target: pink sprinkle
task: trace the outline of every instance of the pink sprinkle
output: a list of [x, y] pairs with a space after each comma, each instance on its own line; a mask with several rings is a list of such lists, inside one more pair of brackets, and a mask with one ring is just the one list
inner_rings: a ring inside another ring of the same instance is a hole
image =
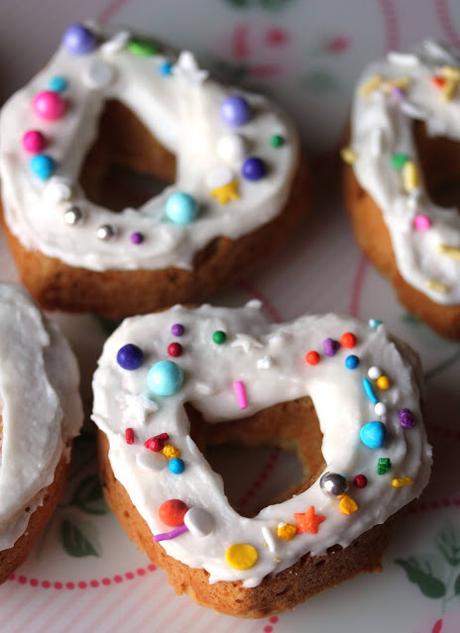
[[36, 130], [29, 130], [23, 135], [22, 140], [22, 145], [26, 151], [33, 154], [41, 152], [45, 148], [46, 144], [46, 140], [44, 136], [40, 131]]
[[159, 542], [165, 540], [170, 540], [175, 538], [189, 530], [184, 524], [167, 532], [157, 534], [152, 537], [155, 542]]
[[240, 409], [246, 409], [248, 405], [248, 402], [246, 388], [244, 382], [236, 379], [233, 383], [234, 392]]
[[133, 444], [135, 440], [135, 436], [133, 428], [129, 427], [125, 429], [125, 436], [126, 442], [128, 445], [132, 445]]
[[423, 232], [431, 228], [432, 224], [432, 220], [425, 214], [417, 214], [414, 219], [413, 224], [414, 222], [414, 226], [417, 231]]

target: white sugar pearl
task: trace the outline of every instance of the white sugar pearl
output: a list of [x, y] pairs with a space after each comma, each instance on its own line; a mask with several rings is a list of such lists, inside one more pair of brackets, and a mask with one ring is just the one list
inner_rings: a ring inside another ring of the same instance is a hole
[[184, 517], [184, 524], [192, 534], [203, 537], [211, 533], [214, 527], [214, 520], [211, 514], [202, 508], [192, 507], [186, 513]]
[[52, 177], [45, 186], [43, 193], [47, 201], [51, 203], [58, 203], [66, 201], [70, 199], [72, 195], [72, 189], [70, 181], [66, 179], [57, 177]]
[[111, 84], [115, 77], [115, 70], [113, 66], [102, 60], [96, 59], [90, 65], [84, 77], [84, 80], [87, 86], [92, 89], [101, 89], [105, 88]]
[[265, 355], [257, 361], [257, 368], [262, 369], [267, 369], [271, 368], [273, 364], [273, 360], [271, 356], [267, 355]]
[[246, 142], [239, 134], [227, 134], [220, 137], [217, 143], [217, 153], [219, 157], [227, 163], [233, 165], [240, 163], [244, 160], [246, 153]]
[[105, 225], [101, 225], [97, 230], [96, 234], [99, 240], [106, 241], [111, 239], [115, 237], [117, 232], [115, 228], [111, 225], [107, 224]]
[[376, 414], [376, 415], [381, 416], [385, 415], [386, 411], [386, 406], [384, 403], [380, 402], [379, 402], [375, 404], [374, 410]]
[[368, 377], [372, 380], [377, 380], [382, 374], [382, 372], [380, 368], [376, 366], [373, 366], [369, 368], [368, 373]]
[[224, 166], [217, 166], [208, 173], [206, 177], [206, 183], [210, 190], [220, 187], [224, 186], [232, 182], [234, 176], [232, 172], [228, 167]]
[[156, 453], [149, 450], [145, 449], [137, 455], [136, 460], [137, 464], [141, 467], [149, 470], [153, 470], [157, 471], [161, 470], [166, 466], [167, 462], [166, 458], [160, 453]]

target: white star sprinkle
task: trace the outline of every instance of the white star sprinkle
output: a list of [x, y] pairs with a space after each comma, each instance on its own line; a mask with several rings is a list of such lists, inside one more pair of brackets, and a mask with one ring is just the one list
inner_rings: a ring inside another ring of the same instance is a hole
[[129, 394], [118, 399], [120, 406], [123, 410], [124, 417], [131, 423], [144, 424], [149, 414], [157, 411], [159, 407], [156, 402], [152, 400], [145, 394]]
[[262, 344], [250, 335], [242, 334], [237, 334], [231, 344], [231, 347], [241, 347], [245, 353], [249, 353], [253, 349], [259, 349], [264, 348]]
[[209, 75], [208, 71], [200, 69], [193, 54], [188, 51], [184, 51], [180, 54], [176, 63], [173, 68], [173, 75], [180, 77], [194, 85], [198, 85], [204, 82]]

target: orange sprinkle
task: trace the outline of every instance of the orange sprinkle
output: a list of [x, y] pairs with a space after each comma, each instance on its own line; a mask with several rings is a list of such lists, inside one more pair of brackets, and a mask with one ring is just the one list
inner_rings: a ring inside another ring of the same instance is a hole
[[305, 362], [310, 365], [317, 365], [320, 361], [320, 356], [318, 352], [314, 351], [309, 351], [305, 356]]
[[356, 336], [352, 333], [350, 332], [346, 332], [341, 336], [340, 341], [341, 345], [346, 348], [352, 348], [356, 346], [357, 340]]
[[297, 527], [299, 533], [303, 533], [307, 532], [311, 534], [317, 534], [319, 530], [319, 525], [326, 520], [325, 516], [317, 514], [314, 506], [310, 506], [305, 513], [295, 513], [294, 517]]

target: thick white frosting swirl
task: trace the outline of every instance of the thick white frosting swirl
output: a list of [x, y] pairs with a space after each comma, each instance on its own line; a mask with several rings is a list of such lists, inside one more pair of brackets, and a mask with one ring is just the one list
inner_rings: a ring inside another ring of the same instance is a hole
[[[361, 186], [371, 195], [378, 205], [390, 234], [394, 253], [400, 274], [410, 284], [439, 304], [451, 305], [460, 303], [460, 216], [457, 209], [448, 209], [437, 206], [429, 199], [423, 181], [412, 130], [413, 119], [425, 121], [429, 134], [445, 136], [456, 141], [460, 141], [460, 89], [454, 90], [452, 99], [444, 100], [442, 90], [433, 84], [433, 76], [444, 74], [446, 67], [460, 71], [460, 52], [443, 47], [432, 41], [426, 41], [415, 54], [389, 54], [386, 59], [369, 65], [360, 78], [353, 104], [351, 127], [351, 147], [356, 155], [353, 165], [354, 172]], [[406, 154], [419, 170], [420, 184], [408, 193], [403, 186], [401, 173], [392, 168], [391, 158], [394, 153]], [[425, 230], [416, 230], [414, 223], [417, 214], [425, 214], [431, 222], [431, 227]], [[396, 98], [388, 82], [406, 78], [410, 81]], [[376, 75], [382, 80], [371, 92], [362, 95], [362, 88]]]
[[[205, 305], [195, 311], [178, 306], [161, 313], [127, 319], [107, 340], [93, 381], [94, 395], [93, 419], [110, 441], [109, 457], [115, 476], [126, 489], [132, 501], [155, 535], [168, 529], [159, 518], [158, 508], [166, 499], [179, 498], [191, 507], [196, 506], [210, 512], [214, 521], [213, 531], [205, 537], [188, 532], [161, 543], [168, 554], [194, 568], [204, 568], [210, 573], [210, 582], [243, 580], [245, 587], [255, 586], [268, 574], [289, 567], [307, 552], [317, 556], [336, 543], [345, 546], [374, 525], [383, 522], [420, 493], [428, 481], [431, 463], [431, 449], [427, 443], [420, 410], [420, 382], [413, 353], [389, 338], [382, 324], [375, 330], [358, 321], [330, 314], [323, 316], [305, 316], [289, 324], [275, 325], [268, 323], [261, 312], [259, 303], [254, 301], [239, 309], [218, 308]], [[352, 487], [349, 494], [359, 503], [359, 510], [348, 517], [339, 511], [337, 499], [323, 494], [318, 480], [307, 490], [284, 502], [266, 507], [254, 518], [241, 517], [230, 505], [225, 495], [221, 477], [214, 472], [189, 435], [189, 422], [183, 406], [188, 402], [198, 409], [209, 424], [249, 416], [271, 405], [309, 395], [313, 399], [323, 436], [322, 450], [327, 471], [337, 472], [350, 479], [360, 472], [369, 479], [368, 487], [359, 490]], [[149, 397], [145, 378], [152, 363], [165, 358], [173, 323], [183, 323], [186, 332], [179, 340], [183, 346], [183, 355], [174, 359], [184, 372], [185, 382], [178, 394], [168, 397]], [[363, 393], [362, 380], [369, 367], [377, 364], [391, 379], [391, 388], [380, 396], [387, 409], [382, 418], [387, 428], [387, 440], [383, 448], [373, 451], [360, 443], [359, 434], [362, 424], [379, 418]], [[181, 475], [173, 474], [157, 460], [146, 466], [145, 440], [163, 432], [169, 433], [171, 443], [180, 449], [186, 468]], [[317, 534], [300, 533], [289, 542], [278, 540], [273, 533], [279, 522], [292, 522], [294, 513], [306, 511], [311, 504], [326, 518]], [[306, 365], [304, 355], [310, 349], [321, 350], [322, 341], [329, 337], [338, 338], [349, 330], [357, 336], [357, 346], [352, 350], [341, 349], [334, 358], [324, 356], [317, 366]], [[233, 543], [248, 543], [256, 547], [259, 557], [253, 568], [239, 572], [227, 565], [224, 556], [225, 549]], [[144, 364], [135, 371], [124, 370], [116, 363], [117, 351], [128, 342], [138, 346], [144, 351]], [[232, 387], [235, 379], [244, 382], [248, 398], [248, 408], [240, 409]], [[418, 422], [413, 429], [402, 429], [398, 415], [400, 408], [410, 408]], [[392, 465], [390, 474], [377, 475], [376, 466], [379, 457], [390, 457]], [[413, 477], [413, 484], [397, 489], [391, 486], [392, 477]], [[350, 352], [360, 357], [360, 366], [354, 370], [345, 368], [344, 361]], [[220, 346], [212, 342], [212, 333], [217, 330], [225, 331], [228, 339]], [[125, 427], [134, 428], [136, 441], [130, 445], [125, 441]]]
[[[2, 109], [0, 120], [0, 170], [4, 210], [9, 228], [25, 247], [59, 259], [70, 265], [96, 270], [119, 269], [159, 269], [167, 267], [191, 268], [195, 254], [215, 238], [221, 236], [237, 239], [270, 221], [280, 213], [288, 197], [298, 158], [298, 140], [296, 132], [288, 118], [264, 97], [239, 91], [249, 102], [253, 114], [249, 122], [237, 129], [230, 128], [221, 118], [220, 107], [224, 99], [236, 91], [209, 80], [196, 66], [191, 53], [182, 53], [173, 65], [171, 75], [162, 75], [161, 68], [168, 58], [161, 54], [150, 57], [135, 56], [125, 47], [129, 38], [100, 31], [99, 37], [106, 41], [88, 55], [74, 56], [61, 46], [49, 63], [29, 84], [12, 96]], [[86, 155], [97, 136], [99, 116], [107, 99], [116, 99], [131, 109], [159, 141], [177, 157], [176, 182], [136, 210], [128, 208], [116, 215], [86, 198], [78, 182], [80, 171]], [[29, 129], [40, 129], [51, 141], [46, 151], [57, 163], [56, 173], [47, 181], [42, 183], [29, 170], [29, 156], [21, 146], [22, 135]], [[42, 121], [33, 113], [32, 102], [34, 95], [46, 89], [52, 76], [64, 76], [69, 85], [63, 96], [69, 105], [67, 113], [57, 121]], [[184, 226], [165, 221], [165, 200], [173, 191], [184, 191], [193, 196], [200, 206], [200, 214], [196, 220]], [[245, 180], [240, 174], [244, 158], [258, 155], [268, 166], [267, 176], [256, 182]], [[239, 198], [223, 205], [210, 192], [230, 179], [238, 180]], [[63, 219], [64, 212], [74, 205], [80, 206], [86, 220], [70, 227]], [[115, 239], [103, 241], [97, 237], [98, 227], [111, 224], [118, 231]], [[277, 133], [286, 139], [282, 147], [271, 147], [270, 138]], [[141, 245], [131, 244], [130, 235], [138, 231], [145, 237]], [[94, 85], [94, 76], [102, 85]]]
[[0, 400], [3, 425], [0, 466], [0, 550], [11, 548], [25, 530], [31, 513], [42, 501], [40, 492], [52, 483], [57, 464], [68, 449], [67, 444], [78, 432], [82, 422], [82, 408], [78, 390], [79, 374], [75, 358], [67, 342], [53, 323], [45, 319], [24, 290], [16, 286], [0, 284]]

